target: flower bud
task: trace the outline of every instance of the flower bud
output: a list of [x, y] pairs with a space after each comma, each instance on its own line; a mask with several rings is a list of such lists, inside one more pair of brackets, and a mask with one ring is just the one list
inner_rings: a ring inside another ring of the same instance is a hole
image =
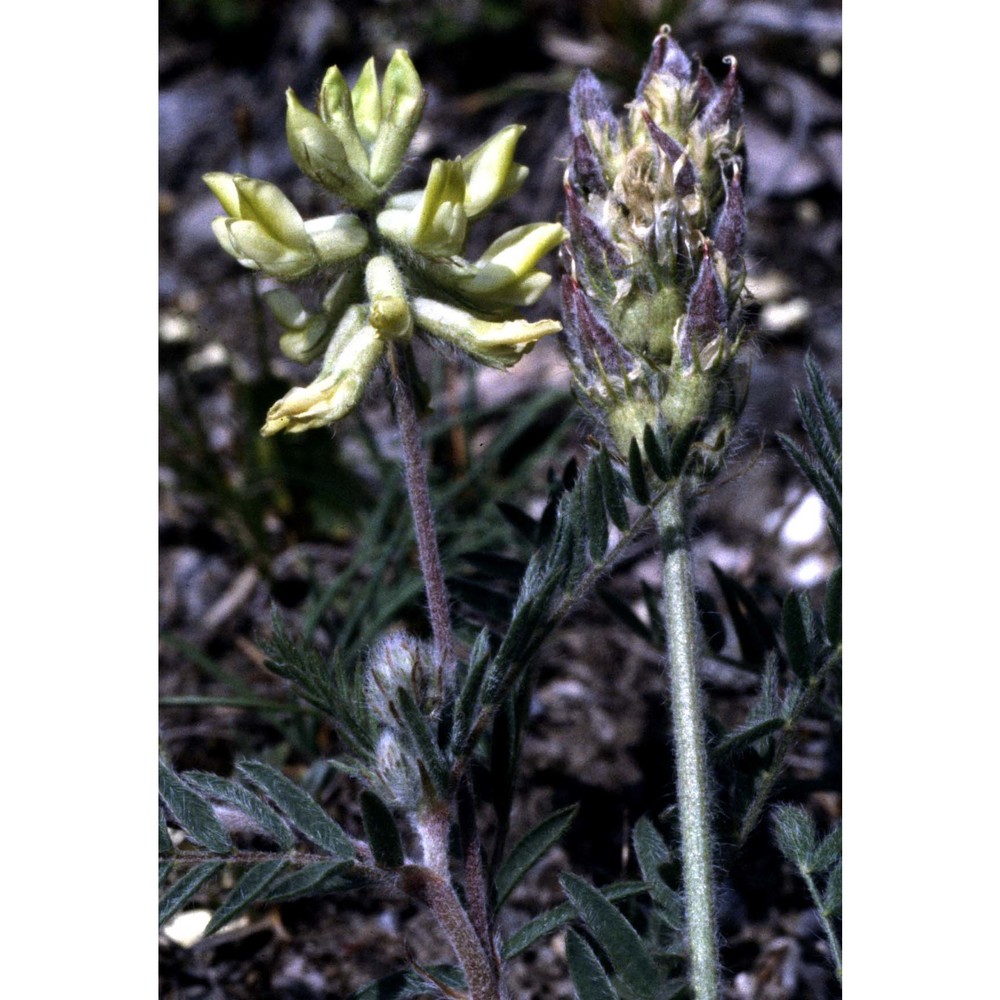
[[356, 127], [350, 90], [339, 68], [335, 66], [327, 70], [322, 83], [318, 100], [318, 109], [321, 120], [336, 136], [342, 144], [349, 163], [358, 174], [368, 177], [369, 169], [369, 158]]
[[510, 367], [542, 337], [560, 331], [561, 324], [553, 320], [530, 322], [523, 320], [496, 322], [480, 319], [460, 308], [418, 296], [411, 302], [414, 318], [418, 326], [433, 336], [460, 349], [485, 365], [496, 368]]
[[381, 91], [379, 124], [371, 150], [369, 174], [372, 182], [380, 187], [386, 186], [399, 171], [421, 119], [426, 99], [419, 77], [407, 53], [397, 48], [385, 72]]
[[365, 680], [366, 701], [370, 710], [385, 726], [396, 726], [400, 712], [395, 706], [398, 688], [404, 688], [412, 697], [415, 704], [422, 709], [430, 708], [435, 659], [433, 649], [428, 643], [419, 640], [400, 627], [387, 632], [372, 648], [367, 658]]
[[511, 125], [503, 129], [461, 161], [465, 182], [464, 209], [469, 220], [476, 218], [496, 202], [512, 195], [519, 189], [528, 173], [528, 168], [513, 162], [514, 151], [518, 140], [526, 129], [520, 125]]
[[[531, 276], [538, 261], [547, 253], [559, 245], [566, 236], [566, 232], [560, 223], [533, 223], [513, 229], [497, 239], [489, 246], [475, 266], [475, 273], [461, 284], [462, 293], [475, 301], [485, 303], [514, 288], [522, 286], [522, 280]], [[548, 284], [548, 276], [546, 281], [542, 288]]]
[[369, 380], [385, 351], [385, 343], [367, 321], [367, 311], [361, 306], [352, 306], [346, 312], [333, 336], [318, 377], [305, 388], [293, 388], [269, 409], [262, 434], [268, 436], [284, 431], [296, 433], [330, 424], [346, 415], [360, 401]]
[[378, 192], [368, 177], [353, 166], [344, 144], [335, 132], [317, 116], [301, 105], [290, 87], [287, 92], [286, 136], [290, 152], [302, 172], [353, 207], [366, 208], [377, 200]]
[[262, 270], [277, 277], [298, 278], [313, 271], [322, 261], [297, 210], [276, 186], [237, 174], [209, 173], [203, 178], [229, 215], [217, 217], [211, 225], [220, 245], [246, 267]]
[[365, 275], [366, 289], [370, 303], [369, 322], [382, 338], [388, 340], [407, 341], [412, 337], [413, 321], [407, 301], [403, 279], [391, 257], [381, 254], [368, 262]]
[[441, 256], [458, 255], [464, 246], [466, 236], [467, 218], [464, 207], [465, 195], [465, 179], [461, 163], [457, 161], [434, 159], [421, 201], [410, 214], [408, 240], [412, 247], [422, 253]]

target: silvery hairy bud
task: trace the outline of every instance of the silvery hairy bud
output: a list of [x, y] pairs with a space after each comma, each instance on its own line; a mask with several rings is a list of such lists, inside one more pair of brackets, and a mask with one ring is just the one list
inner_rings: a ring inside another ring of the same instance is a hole
[[718, 86], [703, 67], [692, 62], [664, 27], [656, 38], [634, 99], [623, 117], [616, 117], [597, 78], [585, 69], [570, 92], [571, 154], [565, 178], [567, 241], [563, 247], [564, 340], [578, 396], [621, 455], [626, 455], [633, 437], [642, 445], [645, 425], [669, 440], [696, 421], [703, 477], [713, 473], [744, 401], [746, 380], [740, 312], [745, 276], [742, 252], [746, 229], [742, 184], [743, 128], [735, 59], [728, 58], [729, 74]]

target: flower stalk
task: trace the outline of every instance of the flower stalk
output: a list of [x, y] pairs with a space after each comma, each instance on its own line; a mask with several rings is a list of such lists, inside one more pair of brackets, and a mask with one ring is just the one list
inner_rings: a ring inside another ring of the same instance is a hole
[[655, 510], [664, 562], [662, 608], [667, 636], [667, 653], [681, 841], [686, 922], [690, 953], [690, 979], [696, 1000], [715, 1000], [719, 995], [718, 956], [712, 862], [713, 853], [710, 820], [710, 799], [705, 732], [698, 675], [700, 655], [688, 522], [689, 504], [682, 484], [667, 492]]
[[455, 646], [450, 617], [450, 606], [435, 526], [433, 508], [430, 496], [424, 451], [421, 442], [412, 384], [412, 374], [406, 361], [398, 357], [398, 349], [393, 345], [388, 351], [397, 423], [403, 452], [405, 484], [413, 520], [436, 654], [436, 696], [439, 701], [451, 687], [456, 666]]

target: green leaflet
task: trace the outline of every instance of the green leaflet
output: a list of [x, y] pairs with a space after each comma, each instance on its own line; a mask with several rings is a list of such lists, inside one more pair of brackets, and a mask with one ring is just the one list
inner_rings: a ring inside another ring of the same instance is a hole
[[168, 889], [160, 899], [159, 910], [159, 925], [161, 926], [175, 914], [198, 890], [203, 884], [220, 870], [224, 866], [224, 861], [207, 861], [194, 867]]
[[365, 833], [377, 863], [383, 867], [396, 868], [404, 864], [404, 855], [402, 841], [392, 813], [382, 800], [367, 788], [360, 793], [360, 802]]
[[299, 831], [310, 841], [336, 857], [347, 860], [354, 857], [354, 849], [350, 840], [338, 824], [328, 816], [315, 800], [297, 785], [276, 769], [260, 761], [244, 760], [237, 764], [237, 770], [268, 794], [272, 800], [288, 817]]
[[257, 864], [248, 869], [244, 875], [216, 911], [205, 930], [205, 936], [209, 936], [221, 927], [230, 922], [242, 913], [263, 894], [268, 886], [288, 863], [287, 859], [281, 858]]
[[570, 928], [566, 935], [566, 954], [569, 971], [578, 1000], [618, 1000], [618, 995], [594, 952], [583, 938]]
[[227, 853], [233, 848], [230, 839], [207, 802], [184, 784], [179, 777], [165, 761], [159, 760], [159, 794], [180, 826], [192, 841], [216, 853]]
[[597, 889], [573, 874], [564, 874], [559, 881], [577, 913], [587, 926], [608, 956], [615, 971], [625, 985], [641, 998], [652, 998], [657, 985], [657, 970], [636, 931], [620, 912]]
[[[501, 957], [506, 960], [512, 959], [530, 947], [537, 941], [575, 918], [576, 912], [572, 904], [564, 903], [530, 920], [509, 938], [501, 947]], [[644, 882], [622, 882], [603, 887], [599, 892], [609, 901], [618, 901], [649, 891]]]
[[232, 806], [248, 817], [258, 829], [285, 851], [289, 851], [295, 846], [296, 838], [280, 816], [251, 791], [235, 782], [206, 772], [187, 772], [184, 776], [184, 781], [201, 793], [212, 796]]
[[530, 870], [555, 843], [563, 836], [575, 817], [579, 806], [573, 805], [557, 811], [538, 824], [519, 841], [498, 869], [494, 881], [496, 893], [495, 908], [499, 910], [511, 892]]
[[782, 630], [789, 662], [796, 675], [806, 683], [813, 673], [814, 664], [813, 647], [814, 630], [812, 610], [807, 596], [802, 593], [789, 592], [784, 602], [782, 614]]

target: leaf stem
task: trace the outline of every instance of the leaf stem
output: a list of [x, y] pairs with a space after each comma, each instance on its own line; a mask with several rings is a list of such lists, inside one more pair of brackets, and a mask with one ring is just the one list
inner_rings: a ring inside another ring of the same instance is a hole
[[390, 345], [388, 355], [393, 386], [396, 417], [403, 449], [405, 481], [412, 515], [437, 659], [437, 696], [440, 701], [453, 681], [456, 668], [455, 644], [451, 626], [450, 609], [429, 489], [425, 454], [422, 446], [412, 384], [412, 375], [406, 358], [399, 358], [396, 345]]
[[667, 634], [667, 663], [670, 685], [681, 833], [681, 847], [686, 921], [690, 952], [690, 978], [695, 1000], [717, 1000], [719, 993], [718, 951], [717, 947], [707, 757], [698, 675], [699, 656], [698, 627], [691, 562], [687, 493], [682, 480], [668, 490], [655, 508], [664, 561], [662, 610]]

